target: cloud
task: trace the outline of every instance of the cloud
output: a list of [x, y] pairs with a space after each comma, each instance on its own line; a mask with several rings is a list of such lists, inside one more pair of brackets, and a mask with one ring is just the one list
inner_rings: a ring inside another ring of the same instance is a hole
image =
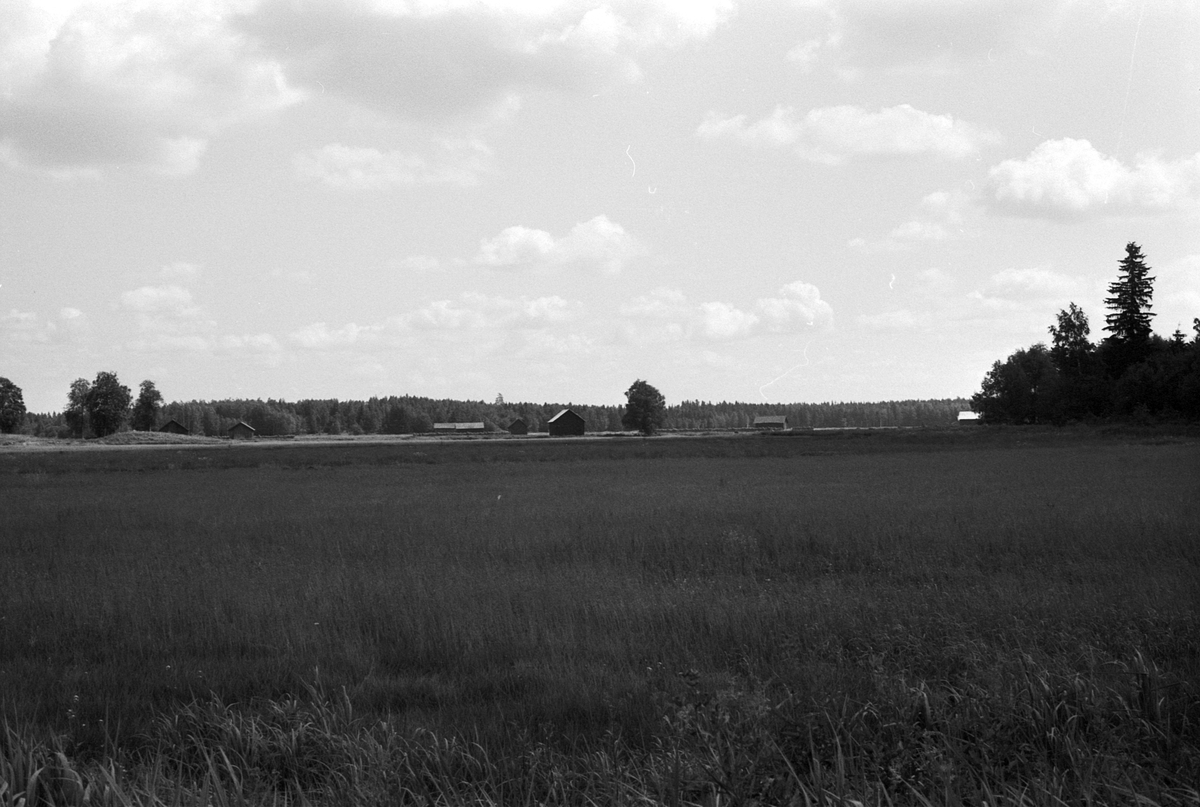
[[1043, 25], [1061, 4], [1036, 0], [888, 0], [832, 0], [827, 3], [837, 30], [856, 59], [871, 65], [885, 67], [957, 60], [981, 56], [994, 49], [1004, 49], [1016, 40], [1021, 32]]
[[621, 225], [608, 219], [605, 215], [599, 215], [588, 221], [576, 224], [568, 234], [557, 239], [549, 232], [519, 225], [506, 228], [494, 237], [482, 240], [478, 251], [473, 260], [475, 264], [500, 269], [506, 269], [536, 266], [544, 268], [559, 266], [578, 266], [597, 269], [609, 274], [619, 273], [628, 261], [645, 253], [640, 243], [626, 232]]
[[453, 330], [499, 328], [532, 328], [569, 322], [575, 319], [582, 310], [581, 303], [568, 301], [556, 295], [534, 298], [510, 298], [502, 296], [489, 296], [475, 292], [466, 292], [457, 300], [441, 300], [432, 302], [414, 311], [400, 315], [393, 321], [404, 329], [433, 330]]
[[979, 294], [984, 296], [1001, 297], [1009, 299], [1065, 299], [1082, 291], [1082, 281], [1078, 278], [1073, 277], [1044, 268], [1009, 268], [993, 275]]
[[868, 254], [908, 250], [921, 243], [936, 243], [963, 237], [968, 234], [966, 221], [968, 215], [976, 216], [975, 204], [962, 192], [937, 191], [924, 196], [915, 217], [894, 227], [885, 237], [876, 239], [857, 237], [848, 242], [849, 248]]
[[312, 350], [325, 350], [349, 347], [361, 341], [368, 341], [380, 331], [379, 326], [361, 327], [354, 323], [350, 323], [338, 329], [331, 329], [323, 322], [318, 322], [289, 334], [289, 341], [300, 347]]
[[277, 354], [283, 350], [282, 346], [273, 334], [266, 333], [230, 335], [222, 336], [214, 342], [216, 348], [221, 351], [231, 353]]
[[492, 238], [483, 240], [474, 261], [478, 264], [493, 267], [511, 267], [531, 264], [545, 259], [555, 248], [555, 240], [551, 234], [542, 230], [517, 225], [506, 228]]
[[680, 318], [687, 315], [690, 309], [686, 296], [681, 290], [663, 287], [659, 287], [620, 306], [619, 313], [624, 316], [643, 317], [666, 319]]
[[872, 112], [850, 105], [812, 109], [801, 118], [792, 107], [779, 106], [767, 117], [748, 125], [745, 114], [723, 119], [711, 111], [696, 131], [699, 136], [710, 139], [732, 138], [748, 145], [767, 147], [792, 147], [803, 159], [826, 164], [839, 164], [856, 157], [931, 155], [946, 159], [961, 159], [976, 153], [979, 149], [999, 142], [999, 134], [944, 115], [930, 114], [904, 104]]
[[270, 0], [235, 18], [238, 29], [253, 37], [264, 51], [280, 61], [289, 82], [372, 109], [408, 118], [449, 119], [481, 115], [514, 105], [514, 97], [531, 88], [588, 93], [640, 78], [637, 55], [647, 48], [674, 47], [709, 36], [733, 14], [732, 0], [689, 3], [684, 0], [618, 1], [590, 8], [567, 2], [430, 2], [386, 4], [359, 0]]
[[219, 0], [163, 4], [124, 0], [47, 5], [11, 0], [4, 22], [16, 29], [0, 42], [0, 64], [7, 89], [0, 97], [0, 159], [10, 166], [43, 171], [62, 177], [96, 176], [105, 168], [135, 165], [167, 176], [194, 172], [212, 137], [234, 122], [280, 108], [300, 99], [287, 85], [277, 63], [244, 47], [244, 37], [225, 27], [225, 4]]
[[855, 324], [873, 331], [913, 331], [925, 333], [968, 335], [987, 332], [1043, 341], [1056, 312], [1066, 308], [1070, 301], [1083, 303], [1103, 297], [1103, 283], [1083, 277], [1071, 275], [1045, 267], [1012, 267], [994, 273], [968, 293], [955, 292], [954, 277], [940, 268], [930, 268], [916, 273], [911, 283], [896, 283], [896, 292], [905, 303], [887, 311], [861, 314], [855, 318]]
[[1025, 159], [1007, 159], [990, 169], [989, 178], [993, 186], [995, 203], [1002, 208], [1025, 213], [1059, 215], [1083, 215], [1099, 211], [1117, 213], [1194, 210], [1200, 198], [1200, 154], [1170, 162], [1155, 154], [1140, 154], [1132, 167], [1100, 153], [1088, 140], [1065, 138], [1042, 142]]
[[64, 307], [59, 310], [57, 317], [44, 317], [35, 312], [24, 312], [13, 308], [6, 314], [0, 315], [0, 344], [7, 342], [11, 344], [28, 346], [37, 345], [60, 345], [78, 341], [88, 336], [91, 330], [90, 321], [84, 312], [74, 307]]
[[749, 335], [759, 323], [759, 317], [752, 313], [744, 312], [727, 303], [719, 302], [710, 302], [699, 305], [700, 319], [704, 335], [712, 339], [730, 339]]
[[767, 328], [773, 332], [788, 332], [806, 328], [830, 329], [833, 324], [833, 311], [829, 304], [821, 299], [817, 286], [801, 281], [796, 281], [783, 287], [778, 297], [757, 300], [757, 308]]
[[120, 296], [123, 305], [133, 311], [150, 314], [164, 314], [185, 315], [196, 311], [190, 291], [176, 285], [167, 285], [163, 286], [144, 286], [134, 290], [125, 292]]
[[492, 151], [480, 140], [446, 140], [438, 144], [437, 153], [432, 159], [421, 155], [392, 150], [386, 151], [368, 147], [351, 147], [336, 143], [297, 154], [294, 159], [296, 170], [303, 177], [320, 181], [334, 187], [358, 190], [374, 190], [421, 184], [454, 184], [469, 186], [477, 184], [480, 175], [488, 170]]
[[751, 310], [744, 310], [728, 302], [716, 301], [692, 304], [680, 290], [659, 288], [619, 306], [618, 314], [625, 319], [621, 328], [627, 340], [642, 342], [657, 339], [674, 340], [699, 337], [715, 341], [728, 341], [769, 333], [778, 334], [831, 329], [833, 324], [833, 311], [827, 302], [821, 299], [818, 287], [801, 281], [796, 281], [781, 288], [777, 296], [758, 299]]

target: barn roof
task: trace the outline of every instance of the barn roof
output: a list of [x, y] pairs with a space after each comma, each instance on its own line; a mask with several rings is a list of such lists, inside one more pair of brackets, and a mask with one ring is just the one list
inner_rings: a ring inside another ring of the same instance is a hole
[[435, 430], [456, 431], [472, 431], [485, 430], [486, 427], [484, 422], [465, 422], [459, 423], [435, 423], [433, 427]]
[[970, 410], [963, 410], [958, 413], [957, 418], [958, 422], [972, 421], [976, 421], [980, 419], [980, 414]]
[[583, 417], [569, 408], [562, 410], [552, 417], [548, 422], [553, 423], [557, 421], [564, 416], [569, 414], [577, 418], [582, 419]]
[[240, 427], [244, 427], [252, 432], [258, 431], [253, 427], [243, 421], [239, 421], [229, 428], [230, 432], [231, 431]]

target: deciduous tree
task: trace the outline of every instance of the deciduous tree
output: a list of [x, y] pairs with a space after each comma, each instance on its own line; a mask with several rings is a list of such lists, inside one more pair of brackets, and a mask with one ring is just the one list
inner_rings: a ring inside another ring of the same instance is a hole
[[143, 431], [151, 431], [156, 427], [158, 413], [163, 403], [163, 399], [152, 380], [144, 380], [140, 386], [140, 392], [132, 410], [131, 425], [134, 430]]
[[1085, 363], [1093, 347], [1088, 338], [1090, 331], [1089, 321], [1083, 310], [1071, 302], [1068, 309], [1060, 311], [1056, 318], [1058, 324], [1050, 326], [1048, 330], [1052, 337], [1052, 346], [1050, 350], [1050, 357], [1060, 372], [1069, 375], [1082, 375], [1085, 369]]
[[625, 393], [627, 399], [626, 410], [622, 418], [623, 425], [628, 429], [635, 429], [646, 435], [653, 434], [662, 424], [666, 406], [665, 399], [659, 390], [642, 380], [636, 380]]
[[0, 433], [11, 433], [23, 424], [26, 413], [22, 390], [7, 378], [0, 377]]
[[86, 379], [80, 378], [72, 382], [68, 395], [67, 406], [64, 411], [64, 417], [72, 434], [80, 438], [85, 436], [88, 424], [88, 414], [87, 399], [90, 389], [90, 384]]
[[996, 361], [983, 380], [980, 392], [972, 396], [972, 407], [988, 423], [1011, 423], [1018, 424], [1048, 422], [1059, 420], [1059, 385], [1058, 372], [1045, 345], [1039, 343], [1027, 349], [1018, 349], [1004, 363]]
[[119, 383], [116, 373], [101, 371], [97, 375], [86, 395], [86, 408], [91, 427], [97, 436], [102, 437], [118, 431], [128, 415], [132, 398], [131, 389]]

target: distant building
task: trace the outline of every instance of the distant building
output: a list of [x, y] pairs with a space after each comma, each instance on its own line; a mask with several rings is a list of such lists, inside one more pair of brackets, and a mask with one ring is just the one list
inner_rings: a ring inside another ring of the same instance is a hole
[[228, 430], [229, 438], [234, 439], [249, 440], [255, 438], [256, 434], [256, 430], [244, 421], [240, 421]]
[[570, 409], [563, 409], [547, 422], [547, 428], [550, 436], [581, 436], [585, 434], [585, 423], [584, 418]]
[[517, 435], [527, 435], [529, 430], [528, 424], [524, 419], [518, 418], [507, 426], [507, 430], [510, 434]]
[[755, 416], [753, 423], [753, 427], [757, 429], [766, 430], [788, 430], [787, 416], [770, 415], [768, 416]]
[[435, 423], [433, 426], [434, 431], [444, 433], [475, 432], [481, 432], [486, 430], [485, 422], [464, 422], [462, 423]]
[[187, 428], [175, 419], [170, 419], [158, 429], [159, 432], [183, 435], [187, 435], [191, 433]]
[[957, 425], [975, 425], [982, 424], [982, 420], [979, 413], [969, 410], [959, 411], [957, 418]]

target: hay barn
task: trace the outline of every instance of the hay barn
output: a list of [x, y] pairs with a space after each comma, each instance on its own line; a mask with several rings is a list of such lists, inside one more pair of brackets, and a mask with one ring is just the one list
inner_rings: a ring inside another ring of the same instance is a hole
[[550, 436], [581, 436], [585, 434], [585, 423], [584, 418], [570, 409], [563, 409], [547, 422], [547, 428]]
[[983, 422], [979, 414], [973, 411], [965, 410], [958, 413], [956, 421], [958, 425], [979, 425]]
[[753, 423], [753, 428], [763, 430], [788, 430], [787, 416], [769, 415], [767, 416], [755, 416]]
[[175, 419], [170, 419], [158, 429], [159, 432], [166, 433], [184, 435], [190, 434], [189, 429]]
[[228, 430], [228, 434], [231, 439], [249, 440], [256, 437], [256, 430], [244, 421], [240, 421]]
[[510, 434], [517, 435], [527, 435], [529, 431], [528, 423], [524, 419], [518, 418], [507, 426], [507, 430]]

